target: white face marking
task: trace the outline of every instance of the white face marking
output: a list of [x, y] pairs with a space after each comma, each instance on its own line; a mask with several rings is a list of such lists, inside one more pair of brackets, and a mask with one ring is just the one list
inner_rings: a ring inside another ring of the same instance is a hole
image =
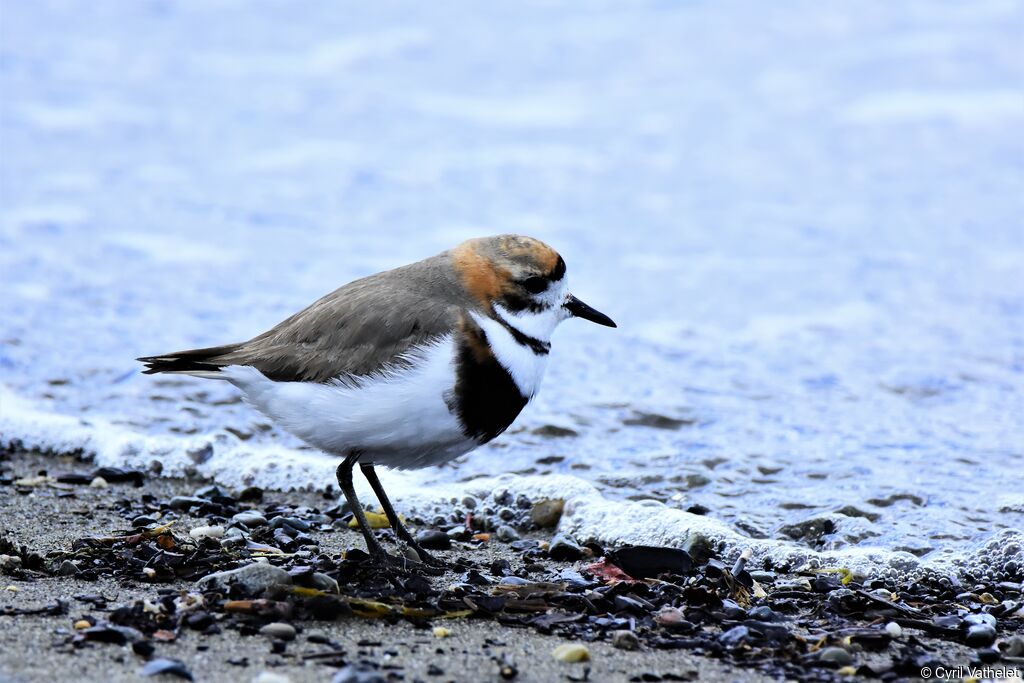
[[563, 277], [543, 292], [533, 296], [534, 300], [548, 307], [538, 313], [526, 309], [516, 312], [510, 311], [499, 304], [495, 304], [494, 308], [498, 316], [507, 323], [519, 331], [528, 336], [543, 342], [549, 342], [555, 328], [570, 315], [563, 305], [568, 296], [567, 278]]

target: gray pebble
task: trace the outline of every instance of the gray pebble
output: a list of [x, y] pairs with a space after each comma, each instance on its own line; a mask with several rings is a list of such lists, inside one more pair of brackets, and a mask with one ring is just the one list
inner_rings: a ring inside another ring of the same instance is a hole
[[773, 621], [777, 618], [777, 614], [768, 606], [759, 606], [749, 610], [748, 614], [750, 618], [758, 621], [769, 622]]
[[331, 680], [331, 683], [386, 683], [386, 680], [380, 672], [371, 668], [349, 664], [339, 670]]
[[71, 560], [64, 560], [60, 565], [57, 573], [62, 576], [74, 576], [78, 574], [78, 568]]
[[175, 496], [168, 502], [168, 506], [172, 509], [181, 510], [187, 510], [193, 507], [202, 505], [207, 502], [202, 499], [190, 496]]
[[534, 504], [530, 514], [533, 522], [538, 526], [542, 528], [556, 527], [564, 511], [564, 501], [560, 499], [556, 500], [542, 500]]
[[274, 622], [264, 626], [260, 629], [260, 633], [271, 638], [280, 640], [289, 641], [294, 640], [296, 636], [296, 629], [292, 626], [288, 624], [279, 622]]
[[248, 595], [258, 595], [273, 585], [288, 585], [292, 584], [292, 578], [288, 571], [264, 562], [255, 562], [236, 569], [219, 572], [205, 576], [196, 583], [201, 590], [218, 590], [227, 592], [232, 585], [239, 585]]
[[260, 513], [253, 511], [243, 511], [233, 516], [232, 521], [243, 525], [249, 528], [253, 528], [266, 525], [268, 520]]
[[993, 615], [986, 613], [979, 613], [975, 614], [971, 614], [964, 617], [964, 622], [969, 625], [981, 624], [990, 626], [994, 628], [997, 624], [997, 620]]
[[848, 651], [840, 647], [834, 646], [823, 648], [819, 653], [819, 660], [826, 662], [830, 662], [841, 666], [850, 665], [853, 661], [853, 657]]
[[320, 572], [316, 572], [311, 575], [310, 582], [311, 587], [321, 590], [328, 593], [336, 594], [340, 594], [340, 588], [338, 582], [331, 577]]
[[637, 650], [640, 646], [639, 638], [632, 631], [626, 630], [618, 630], [612, 633], [612, 643], [615, 648], [625, 650]]
[[519, 533], [512, 527], [508, 525], [500, 525], [496, 531], [497, 539], [502, 542], [509, 543], [520, 539]]
[[269, 528], [276, 529], [283, 527], [287, 530], [290, 529], [302, 532], [309, 532], [312, 526], [307, 522], [301, 519], [293, 517], [278, 516], [269, 521]]

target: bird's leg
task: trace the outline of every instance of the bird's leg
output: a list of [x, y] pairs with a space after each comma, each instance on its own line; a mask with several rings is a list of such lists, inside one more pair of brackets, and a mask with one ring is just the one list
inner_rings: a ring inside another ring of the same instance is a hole
[[369, 483], [380, 503], [393, 529], [399, 538], [417, 553], [424, 563], [434, 566], [445, 566], [444, 562], [434, 557], [419, 545], [404, 525], [394, 509], [384, 490], [374, 469], [374, 465], [366, 463], [360, 465], [363, 474]]
[[352, 451], [337, 468], [336, 474], [338, 483], [357, 521], [359, 527], [365, 539], [368, 551], [373, 557], [384, 560], [388, 560], [388, 556], [384, 549], [374, 535], [370, 527], [361, 505], [355, 494], [353, 483], [353, 468], [360, 455], [359, 451]]

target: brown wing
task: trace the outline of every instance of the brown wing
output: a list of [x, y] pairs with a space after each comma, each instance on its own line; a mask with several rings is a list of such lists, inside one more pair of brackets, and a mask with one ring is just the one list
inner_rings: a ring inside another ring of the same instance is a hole
[[211, 372], [228, 365], [251, 365], [275, 381], [327, 381], [340, 376], [358, 376], [372, 373], [391, 363], [400, 362], [401, 355], [414, 347], [451, 332], [457, 324], [464, 308], [476, 305], [457, 281], [443, 254], [427, 260], [352, 282], [327, 295], [268, 331], [246, 342], [224, 346], [193, 350], [138, 359], [147, 364], [146, 373], [171, 372]]

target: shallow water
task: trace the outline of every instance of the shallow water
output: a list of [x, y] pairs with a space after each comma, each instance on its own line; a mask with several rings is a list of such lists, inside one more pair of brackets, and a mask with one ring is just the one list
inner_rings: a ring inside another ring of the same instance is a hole
[[[3, 1], [0, 118], [0, 434], [4, 442], [92, 452], [107, 463], [162, 463], [169, 474], [191, 466], [229, 481], [318, 486], [330, 482], [332, 464], [271, 429], [220, 383], [140, 376], [134, 356], [246, 339], [351, 278], [427, 256], [474, 235], [517, 230], [542, 238], [564, 253], [576, 294], [620, 323], [614, 331], [574, 321], [559, 330], [544, 390], [506, 435], [451, 467], [390, 477], [390, 486], [437, 497], [474, 478], [507, 471], [544, 476], [507, 480], [512, 489], [567, 488], [581, 493], [572, 520], [581, 533], [666, 543], [691, 528], [724, 529], [728, 542], [800, 551], [898, 550], [901, 563], [974, 561], [978, 545], [1024, 529], [1024, 57], [1022, 3], [859, 3], [855, 11], [808, 2], [770, 8], [760, 2], [558, 6], [544, 4], [429, 8], [383, 3], [344, 12], [326, 3], [296, 11], [274, 3], [101, 3], [87, 9], [62, 3]], [[707, 508], [704, 519], [626, 500], [655, 499], [676, 510]], [[807, 520], [817, 520], [821, 534], [804, 533]]]

